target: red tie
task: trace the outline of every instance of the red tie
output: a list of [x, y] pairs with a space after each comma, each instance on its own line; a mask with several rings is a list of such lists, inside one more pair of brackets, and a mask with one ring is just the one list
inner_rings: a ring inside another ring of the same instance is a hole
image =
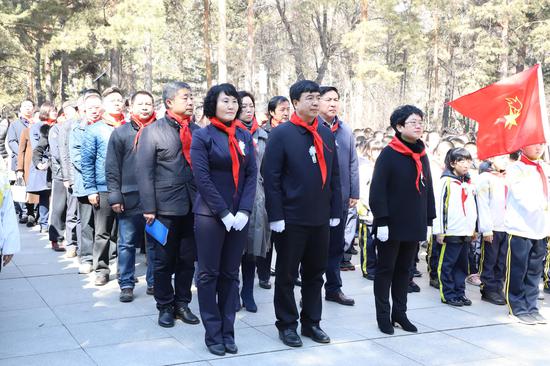
[[327, 168], [325, 159], [323, 146], [324, 146], [322, 138], [317, 130], [318, 124], [318, 120], [319, 119], [315, 118], [314, 122], [310, 125], [305, 122], [295, 113], [293, 113], [290, 122], [307, 130], [313, 137], [314, 145], [319, 164], [320, 171], [321, 171], [322, 182], [323, 189], [325, 184], [327, 176]]
[[523, 155], [521, 155], [520, 160], [522, 162], [527, 165], [534, 166], [535, 166], [538, 173], [542, 181], [543, 189], [546, 201], [547, 199], [548, 201], [548, 187], [546, 174], [545, 174], [543, 169], [540, 163], [532, 161]]
[[426, 155], [425, 149], [420, 153], [415, 153], [401, 141], [396, 137], [394, 136], [392, 140], [388, 146], [397, 152], [412, 157], [415, 163], [417, 172], [416, 183], [416, 190], [420, 193], [419, 183], [423, 168], [421, 160], [422, 156]]
[[166, 114], [169, 118], [173, 120], [180, 126], [179, 135], [182, 146], [182, 152], [187, 162], [191, 167], [191, 160], [190, 151], [192, 139], [192, 135], [189, 126], [190, 116], [186, 115], [182, 117], [173, 113], [167, 109]]
[[243, 152], [241, 150], [238, 142], [235, 135], [237, 126], [239, 122], [237, 120], [233, 120], [229, 126], [227, 126], [216, 118], [214, 117], [209, 119], [212, 125], [228, 135], [229, 150], [232, 162], [232, 170], [233, 178], [236, 190], [238, 190], [239, 176], [240, 163], [239, 159], [239, 155], [244, 156]]

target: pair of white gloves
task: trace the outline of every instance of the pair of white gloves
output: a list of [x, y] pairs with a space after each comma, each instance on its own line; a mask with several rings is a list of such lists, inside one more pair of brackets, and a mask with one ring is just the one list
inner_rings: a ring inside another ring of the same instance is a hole
[[[385, 242], [388, 240], [389, 236], [389, 228], [386, 226], [382, 226], [384, 227], [378, 227], [377, 229], [377, 233], [376, 237], [379, 241], [384, 242]], [[429, 237], [431, 233], [431, 227], [428, 227], [427, 230], [427, 237]]]
[[227, 232], [229, 232], [232, 228], [238, 231], [240, 231], [245, 227], [248, 222], [248, 217], [249, 216], [244, 213], [239, 211], [234, 216], [231, 212], [222, 218], [221, 219], [225, 227]]
[[[273, 231], [279, 233], [283, 232], [285, 229], [285, 222], [284, 220], [280, 220], [278, 221], [270, 222], [270, 227], [271, 231]], [[329, 221], [329, 225], [330, 227], [334, 227], [338, 226], [340, 222], [340, 218], [331, 218]]]

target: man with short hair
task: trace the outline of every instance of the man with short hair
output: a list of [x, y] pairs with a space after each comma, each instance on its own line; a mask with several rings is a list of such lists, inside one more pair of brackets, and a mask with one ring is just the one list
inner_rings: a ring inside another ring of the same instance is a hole
[[[355, 147], [355, 139], [351, 130], [343, 121], [338, 118], [339, 106], [339, 92], [334, 86], [322, 86], [320, 90], [321, 98], [319, 106], [319, 120], [333, 132], [335, 138], [340, 176], [343, 210], [340, 217], [339, 225], [330, 228], [329, 258], [326, 272], [325, 293], [325, 300], [331, 301], [350, 306], [354, 305], [354, 300], [344, 295], [342, 291], [342, 280], [340, 274], [340, 266], [344, 255], [345, 239], [345, 231], [349, 209], [356, 206], [359, 196], [359, 179], [357, 153]], [[355, 269], [348, 260], [348, 269]]]
[[[21, 135], [24, 129], [28, 128], [32, 123], [34, 108], [34, 104], [30, 99], [26, 99], [21, 102], [20, 109], [19, 118], [9, 125], [7, 133], [7, 139], [9, 147], [11, 151], [11, 171], [17, 171], [17, 163], [19, 148], [19, 143]], [[15, 204], [16, 212], [19, 217], [19, 223], [25, 224], [28, 220], [28, 214], [33, 215], [34, 211], [33, 204], [17, 202]], [[22, 179], [22, 172], [20, 176]]]
[[322, 310], [321, 290], [328, 259], [330, 227], [338, 226], [343, 210], [337, 154], [334, 136], [326, 126], [318, 123], [320, 92], [318, 84], [312, 81], [302, 80], [292, 85], [290, 89], [290, 98], [295, 110], [289, 123], [281, 124], [271, 132], [264, 157], [262, 169], [266, 199], [266, 206], [271, 230], [280, 233], [280, 240], [276, 241], [277, 259], [274, 304], [280, 338], [284, 344], [293, 347], [300, 347], [302, 342], [296, 331], [299, 317], [294, 296], [294, 278], [301, 263], [302, 285], [301, 289], [303, 305], [300, 315], [301, 327], [301, 334], [321, 343], [330, 343], [330, 338], [319, 326]]
[[102, 92], [104, 112], [99, 120], [87, 127], [82, 143], [81, 160], [83, 183], [88, 199], [93, 208], [94, 223], [93, 268], [96, 274], [95, 286], [103, 286], [108, 282], [110, 273], [109, 264], [111, 244], [116, 244], [112, 235], [115, 222], [115, 214], [108, 202], [108, 192], [105, 173], [105, 167], [108, 141], [115, 128], [119, 127], [124, 119], [122, 113], [124, 102], [121, 91], [117, 88], [111, 87]]
[[[154, 294], [159, 312], [158, 324], [163, 327], [174, 327], [174, 316], [189, 324], [199, 324], [199, 320], [188, 307], [192, 297], [191, 288], [195, 268], [194, 263], [196, 259], [196, 247], [194, 239], [194, 219], [192, 208], [196, 190], [190, 163], [190, 150], [192, 138], [192, 131], [199, 128], [196, 124], [190, 122], [194, 108], [192, 90], [186, 82], [170, 82], [163, 87], [163, 99], [166, 109], [166, 115], [144, 129], [139, 139], [136, 168], [139, 173], [137, 177], [142, 207], [147, 224], [152, 224], [156, 219], [169, 230], [165, 245], [160, 243], [151, 236], [146, 237], [155, 243], [154, 280]], [[174, 275], [175, 288], [172, 287], [172, 275]]]

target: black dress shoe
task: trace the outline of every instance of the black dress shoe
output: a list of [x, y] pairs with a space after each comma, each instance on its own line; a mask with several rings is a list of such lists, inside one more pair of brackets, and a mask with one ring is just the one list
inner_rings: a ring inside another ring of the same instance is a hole
[[420, 292], [420, 288], [414, 281], [410, 281], [408, 285], [408, 290], [407, 288], [408, 293], [419, 292]]
[[271, 284], [269, 280], [265, 281], [264, 280], [260, 280], [259, 282], [259, 286], [264, 289], [271, 289]]
[[429, 282], [429, 284], [430, 286], [435, 288], [438, 289], [440, 288], [439, 280], [436, 278], [431, 278]]
[[284, 344], [291, 347], [301, 347], [303, 344], [301, 339], [295, 330], [291, 329], [287, 329], [283, 330], [279, 330], [279, 337]]
[[226, 351], [226, 346], [225, 346], [222, 344], [215, 344], [213, 345], [207, 346], [209, 352], [217, 356], [224, 356]]
[[369, 273], [367, 274], [363, 274], [363, 277], [369, 280], [374, 281], [375, 277], [375, 275], [373, 274]]
[[238, 348], [236, 344], [234, 343], [229, 343], [225, 344], [225, 351], [228, 353], [233, 354], [237, 354], [238, 352]]
[[506, 301], [496, 292], [483, 291], [482, 293], [481, 300], [497, 305], [505, 305]]
[[174, 309], [172, 306], [168, 306], [159, 310], [158, 324], [162, 327], [168, 328], [174, 326]]
[[199, 324], [200, 322], [199, 318], [192, 313], [192, 312], [187, 305], [188, 304], [180, 304], [175, 306], [175, 317], [182, 320], [184, 323], [191, 324]]
[[416, 326], [415, 326], [410, 322], [405, 314], [401, 314], [403, 315], [393, 315], [392, 318], [392, 324], [394, 327], [396, 323], [404, 330], [408, 332], [412, 332], [416, 333], [418, 330]]
[[459, 307], [463, 306], [463, 302], [461, 300], [457, 299], [450, 299], [446, 300], [442, 300], [442, 302], [448, 305], [452, 306]]
[[243, 304], [243, 305], [248, 312], [256, 313], [258, 309], [253, 297], [249, 299], [242, 298]]
[[390, 323], [390, 319], [377, 319], [378, 326], [381, 332], [382, 332], [389, 335], [393, 335], [394, 333], [394, 326], [393, 328], [391, 321]]
[[301, 331], [302, 335], [310, 338], [314, 341], [318, 343], [330, 343], [330, 337], [318, 326], [312, 326], [306, 327], [302, 326]]
[[465, 296], [461, 296], [457, 299], [460, 300], [463, 304], [465, 306], [470, 306], [472, 305], [472, 301]]
[[351, 306], [353, 306], [355, 303], [354, 299], [348, 297], [341, 291], [339, 291], [335, 293], [326, 293], [325, 296], [325, 300], [327, 301], [331, 301], [336, 302], [342, 305]]
[[342, 261], [340, 264], [340, 270], [343, 271], [353, 271], [355, 270], [355, 266], [349, 261]]

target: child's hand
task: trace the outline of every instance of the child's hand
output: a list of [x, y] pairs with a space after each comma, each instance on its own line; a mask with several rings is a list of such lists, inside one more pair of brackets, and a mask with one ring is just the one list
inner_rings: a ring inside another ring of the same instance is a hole
[[478, 236], [477, 232], [476, 234], [475, 232], [472, 236], [472, 241], [473, 241], [477, 240]]
[[437, 243], [442, 245], [443, 243], [444, 245], [444, 235], [443, 235], [440, 234], [436, 236], [436, 239]]
[[493, 239], [493, 234], [491, 233], [492, 234], [484, 235], [483, 236], [483, 241], [488, 243], [492, 243]]

